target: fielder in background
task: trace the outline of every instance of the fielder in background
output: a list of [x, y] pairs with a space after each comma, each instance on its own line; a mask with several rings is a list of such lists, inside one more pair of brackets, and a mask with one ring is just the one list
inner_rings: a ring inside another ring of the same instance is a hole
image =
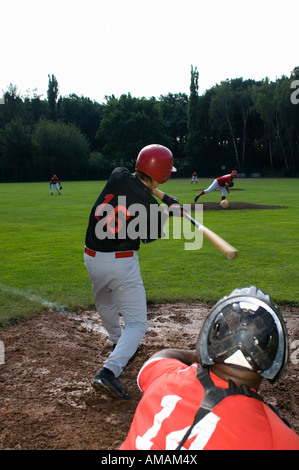
[[197, 185], [198, 177], [198, 176], [196, 172], [193, 172], [191, 180], [191, 185], [194, 181]]
[[[126, 168], [116, 168], [112, 173], [106, 185], [92, 208], [86, 234], [84, 260], [92, 283], [95, 305], [112, 344], [112, 351], [93, 379], [93, 388], [100, 390], [104, 390], [124, 399], [132, 398], [122, 387], [118, 379], [130, 359], [138, 352], [140, 343], [147, 330], [147, 314], [146, 295], [141, 276], [137, 251], [139, 250], [140, 242], [147, 243], [163, 236], [163, 226], [169, 215], [166, 209], [158, 213], [159, 204], [153, 195], [159, 184], [165, 183], [176, 170], [173, 166], [173, 155], [169, 149], [161, 145], [155, 144], [144, 147], [140, 152], [136, 162], [136, 170], [134, 174]], [[133, 209], [135, 212], [137, 203], [140, 210], [145, 210], [146, 218], [146, 233], [142, 235], [129, 234], [127, 229], [134, 218]], [[162, 200], [167, 206], [171, 206], [177, 200], [166, 194]], [[122, 315], [126, 327], [121, 327], [119, 313]], [[158, 229], [151, 232], [153, 224]]]
[[137, 408], [127, 437], [119, 450], [299, 450], [299, 437], [289, 426], [288, 422], [282, 418], [277, 410], [267, 403], [257, 392], [263, 378], [275, 383], [284, 371], [288, 360], [288, 335], [281, 311], [273, 302], [270, 296], [254, 286], [247, 288], [236, 289], [229, 295], [219, 300], [209, 313], [199, 333], [195, 350], [170, 349], [155, 353], [144, 365], [138, 375], [138, 385], [144, 394]]
[[61, 191], [62, 187], [61, 183], [58, 177], [54, 174], [50, 181], [50, 187], [51, 195], [53, 195], [53, 189], [55, 186], [55, 188], [60, 196], [61, 195]]
[[[229, 193], [229, 188], [233, 186], [233, 180], [237, 175], [238, 174], [236, 170], [232, 170], [231, 174], [224, 175], [215, 179], [211, 185], [206, 189], [201, 191], [194, 199], [194, 202], [197, 202], [198, 198], [205, 194], [209, 193], [216, 190], [220, 190], [222, 194], [222, 201], [226, 200], [227, 193]], [[224, 207], [228, 207], [226, 206], [224, 205]]]

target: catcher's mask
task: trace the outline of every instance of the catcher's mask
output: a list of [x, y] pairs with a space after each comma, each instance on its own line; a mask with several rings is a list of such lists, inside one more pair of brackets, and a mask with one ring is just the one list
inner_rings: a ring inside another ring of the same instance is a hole
[[229, 295], [219, 300], [213, 308], [206, 319], [199, 335], [196, 348], [201, 363], [208, 366], [213, 364], [220, 363], [256, 372], [273, 383], [280, 377], [286, 366], [288, 358], [288, 337], [284, 319], [280, 310], [273, 302], [270, 296], [254, 286], [236, 289]]
[[160, 184], [165, 183], [171, 176], [172, 172], [176, 172], [176, 168], [173, 167], [173, 155], [171, 151], [166, 147], [159, 144], [152, 144], [145, 147], [140, 151], [136, 161], [135, 169], [140, 171], [144, 173]]

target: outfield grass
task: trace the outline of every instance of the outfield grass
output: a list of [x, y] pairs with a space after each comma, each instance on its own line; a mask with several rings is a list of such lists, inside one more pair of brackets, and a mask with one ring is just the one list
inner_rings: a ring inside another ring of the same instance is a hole
[[[298, 251], [299, 231], [299, 181], [294, 179], [263, 180], [259, 179], [248, 180], [236, 179], [235, 187], [243, 190], [230, 192], [229, 200], [283, 206], [288, 208], [274, 210], [211, 211], [204, 213], [204, 224], [224, 238], [239, 250], [238, 258], [229, 261], [204, 238], [202, 249], [195, 251], [184, 250], [185, 239], [163, 239], [147, 245], [142, 245], [139, 254], [141, 270], [149, 302], [202, 300], [213, 302], [236, 287], [254, 284], [271, 293], [278, 303], [291, 303], [299, 305], [299, 255]], [[50, 196], [49, 185], [45, 183], [0, 184], [0, 295], [0, 325], [22, 317], [28, 317], [41, 311], [45, 300], [70, 309], [93, 308], [91, 285], [83, 260], [84, 238], [90, 210], [105, 182], [88, 182], [65, 182], [62, 194]], [[211, 180], [202, 180], [196, 185], [187, 180], [183, 181], [173, 179], [160, 188], [178, 197], [181, 203], [191, 203], [196, 193], [210, 184]], [[203, 196], [202, 201], [220, 201], [220, 194], [216, 192]], [[175, 224], [181, 223], [177, 218]]]

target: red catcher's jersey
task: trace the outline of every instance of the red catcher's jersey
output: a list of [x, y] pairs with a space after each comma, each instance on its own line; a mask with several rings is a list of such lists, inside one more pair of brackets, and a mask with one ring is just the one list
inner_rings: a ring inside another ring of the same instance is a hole
[[233, 180], [232, 176], [230, 175], [232, 174], [226, 174], [228, 175], [224, 175], [218, 178], [217, 177], [217, 181], [220, 187], [224, 187], [227, 184], [231, 183]]
[[[138, 406], [127, 437], [119, 450], [175, 450], [191, 425], [202, 400], [204, 392], [203, 388], [196, 376], [197, 364], [187, 366], [176, 359], [154, 359], [147, 362], [140, 371], [138, 378], [138, 384], [144, 395]], [[189, 438], [181, 450], [299, 450], [299, 436], [286, 425], [266, 404], [259, 400], [240, 395], [227, 397], [221, 402], [194, 427]], [[217, 387], [228, 388], [227, 382], [210, 373], [212, 380]]]

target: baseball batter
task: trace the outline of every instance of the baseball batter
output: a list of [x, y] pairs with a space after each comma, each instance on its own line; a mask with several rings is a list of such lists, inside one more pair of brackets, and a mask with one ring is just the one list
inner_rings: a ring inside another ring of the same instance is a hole
[[197, 202], [198, 198], [205, 194], [209, 193], [216, 190], [220, 190], [222, 194], [222, 200], [226, 199], [227, 193], [229, 192], [229, 188], [233, 186], [233, 180], [237, 175], [238, 174], [236, 170], [234, 170], [229, 174], [221, 176], [214, 180], [212, 184], [206, 189], [201, 191], [194, 199], [194, 202]]
[[288, 337], [282, 314], [269, 295], [252, 286], [248, 288], [237, 289], [219, 301], [210, 312], [199, 334], [195, 350], [168, 349], [156, 353], [145, 363], [138, 376], [138, 383], [143, 395], [135, 413], [127, 438], [121, 446], [119, 450], [186, 450], [190, 451], [203, 450], [299, 450], [299, 436], [293, 431], [275, 408], [267, 403], [256, 391], [264, 378], [273, 383], [280, 378], [287, 364], [288, 356]]
[[[173, 155], [169, 149], [156, 143], [145, 147], [140, 151], [136, 163], [136, 171], [133, 175], [127, 168], [116, 168], [92, 208], [86, 234], [84, 260], [92, 283], [95, 305], [112, 344], [112, 351], [93, 380], [93, 388], [104, 389], [123, 399], [131, 399], [130, 395], [123, 389], [118, 379], [129, 360], [138, 350], [141, 341], [147, 330], [147, 314], [146, 295], [140, 271], [137, 251], [140, 247], [140, 241], [147, 243], [163, 236], [163, 225], [168, 217], [168, 212], [155, 212], [159, 204], [153, 195], [156, 188], [168, 180], [175, 169], [173, 165]], [[139, 210], [144, 209], [146, 216], [145, 232], [136, 236], [128, 233], [129, 224], [134, 220], [133, 209], [137, 203]], [[174, 200], [166, 194], [163, 202], [170, 206]], [[120, 312], [124, 321], [124, 328], [120, 323]], [[154, 224], [156, 230], [151, 230]]]
[[53, 189], [55, 186], [55, 188], [60, 196], [61, 195], [61, 191], [62, 187], [61, 183], [58, 177], [54, 174], [50, 181], [50, 187], [51, 195], [53, 195]]

